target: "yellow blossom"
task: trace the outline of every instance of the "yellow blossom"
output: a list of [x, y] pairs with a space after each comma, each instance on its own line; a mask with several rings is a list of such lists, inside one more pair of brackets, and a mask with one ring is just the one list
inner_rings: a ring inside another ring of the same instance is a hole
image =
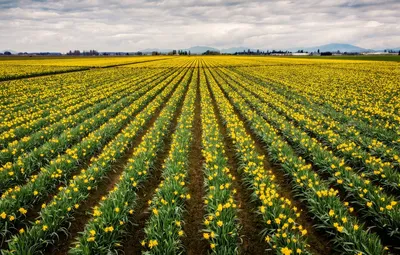
[[292, 250], [287, 247], [283, 247], [285, 248], [281, 248], [281, 250], [280, 250], [283, 255], [291, 255], [292, 254]]

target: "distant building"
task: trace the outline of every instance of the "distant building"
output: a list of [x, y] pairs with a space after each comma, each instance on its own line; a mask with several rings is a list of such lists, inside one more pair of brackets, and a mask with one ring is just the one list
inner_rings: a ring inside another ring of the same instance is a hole
[[398, 55], [398, 53], [396, 52], [391, 53], [387, 52], [365, 52], [360, 54], [365, 55]]
[[271, 53], [268, 55], [275, 56], [282, 56], [289, 55], [291, 54], [285, 53]]
[[307, 56], [311, 54], [304, 52], [302, 52], [298, 53], [300, 52], [293, 52], [292, 55], [295, 56]]

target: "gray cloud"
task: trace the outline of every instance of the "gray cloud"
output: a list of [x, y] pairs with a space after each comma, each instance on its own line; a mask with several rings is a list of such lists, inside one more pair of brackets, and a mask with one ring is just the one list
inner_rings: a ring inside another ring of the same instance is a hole
[[223, 0], [153, 0], [149, 1], [141, 0], [0, 0], [0, 49], [12, 49], [20, 51], [66, 51], [70, 49], [95, 49], [103, 51], [133, 51], [145, 48], [182, 48], [198, 45], [206, 45], [222, 48], [236, 46], [244, 46], [265, 49], [290, 48], [300, 46], [311, 46], [329, 43], [349, 43], [368, 48], [400, 47], [400, 0], [320, 0], [284, 1], [262, 0], [257, 1]]

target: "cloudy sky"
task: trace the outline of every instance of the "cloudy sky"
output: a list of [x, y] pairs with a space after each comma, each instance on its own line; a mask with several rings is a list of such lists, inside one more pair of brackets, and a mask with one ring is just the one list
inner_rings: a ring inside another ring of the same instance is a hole
[[287, 0], [283, 1], [273, 0], [244, 1], [238, 0], [147, 0], [0, 0], [0, 50], [10, 49], [18, 51], [58, 51], [65, 52], [71, 49], [96, 49], [102, 51], [135, 51], [147, 48], [183, 48], [199, 45], [205, 45], [220, 48], [239, 46], [267, 49], [278, 49], [313, 46], [331, 43], [348, 43], [367, 48], [379, 48], [400, 47], [400, 0]]

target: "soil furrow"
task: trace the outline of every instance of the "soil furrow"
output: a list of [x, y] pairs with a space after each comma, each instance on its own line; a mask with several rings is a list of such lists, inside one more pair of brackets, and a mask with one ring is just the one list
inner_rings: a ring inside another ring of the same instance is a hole
[[188, 187], [191, 198], [187, 203], [187, 210], [184, 221], [185, 222], [184, 229], [186, 235], [183, 241], [187, 254], [194, 255], [206, 254], [207, 248], [207, 243], [205, 239], [203, 239], [201, 231], [202, 227], [202, 222], [205, 212], [203, 204], [204, 187], [203, 164], [204, 159], [201, 152], [202, 148], [201, 142], [202, 138], [201, 120], [200, 89], [200, 70], [199, 68], [198, 77], [198, 81], [196, 93], [195, 110], [193, 129], [193, 137], [189, 157], [189, 167], [188, 171], [189, 181]]
[[[173, 119], [168, 133], [165, 137], [163, 143], [164, 145], [162, 150], [158, 154], [152, 172], [152, 177], [142, 186], [144, 187], [138, 190], [137, 197], [136, 206], [134, 215], [129, 220], [134, 223], [127, 228], [127, 237], [123, 245], [124, 253], [125, 255], [136, 254], [140, 254], [143, 249], [140, 243], [145, 237], [144, 228], [146, 223], [150, 216], [148, 201], [152, 199], [155, 191], [161, 181], [162, 167], [165, 160], [168, 156], [172, 142], [172, 135], [176, 128], [178, 119], [182, 112], [183, 100], [179, 103], [179, 106]], [[183, 98], [185, 98], [188, 90], [188, 85], [184, 94]], [[190, 84], [191, 77], [190, 76], [189, 82]]]

